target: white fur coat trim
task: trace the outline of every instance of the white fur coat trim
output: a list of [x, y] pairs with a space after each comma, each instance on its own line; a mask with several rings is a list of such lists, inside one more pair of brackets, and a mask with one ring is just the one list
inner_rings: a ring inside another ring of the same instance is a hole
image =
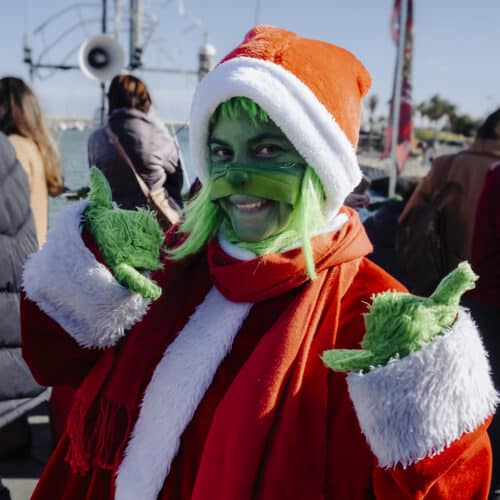
[[28, 298], [37, 304], [39, 308], [55, 321], [82, 346], [88, 348], [105, 348], [113, 345], [123, 336], [125, 331], [130, 328], [143, 317], [150, 303], [138, 294], [133, 294], [117, 282], [110, 272], [96, 260], [81, 238], [81, 219], [88, 202], [82, 201], [73, 204], [62, 212], [48, 233], [46, 242], [40, 251], [32, 255], [25, 265], [23, 276], [23, 286]]
[[461, 308], [458, 320], [450, 330], [421, 349], [401, 359], [392, 360], [385, 366], [375, 368], [365, 374], [349, 374], [347, 378], [349, 392], [355, 407], [361, 428], [381, 467], [388, 468], [401, 464], [404, 468], [424, 458], [438, 454], [466, 433], [474, 430], [494, 412], [498, 398], [490, 376], [490, 368], [485, 350], [475, 325], [467, 311]]
[[224, 298], [217, 289], [213, 287], [191, 317], [172, 344], [168, 347], [156, 368], [145, 392], [139, 416], [127, 445], [123, 461], [120, 465], [116, 480], [115, 500], [156, 500], [170, 469], [171, 463], [178, 450], [181, 436], [210, 385], [219, 366], [232, 347], [233, 340], [252, 307], [252, 303], [233, 303]]
[[345, 198], [361, 180], [361, 173], [353, 146], [333, 116], [324, 105], [304, 83], [291, 72], [279, 65], [268, 61], [249, 57], [239, 57], [218, 65], [204, 77], [197, 89], [192, 102], [190, 121], [190, 139], [191, 155], [194, 165], [202, 179], [207, 178], [209, 161], [207, 142], [210, 117], [220, 103], [234, 96], [245, 96], [255, 101], [264, 109], [292, 143], [301, 155], [314, 169], [322, 181], [326, 194], [325, 213], [329, 215], [337, 213]]

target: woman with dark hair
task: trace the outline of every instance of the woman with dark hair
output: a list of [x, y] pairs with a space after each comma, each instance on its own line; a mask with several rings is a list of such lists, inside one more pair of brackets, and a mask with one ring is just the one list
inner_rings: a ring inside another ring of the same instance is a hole
[[[164, 127], [151, 114], [152, 100], [146, 85], [139, 79], [131, 75], [116, 75], [111, 82], [108, 93], [109, 116], [107, 124], [118, 140], [137, 171], [151, 192], [163, 189], [178, 205], [182, 206], [181, 194], [183, 179], [178, 153], [174, 142]], [[89, 166], [97, 166], [104, 174], [110, 183], [113, 194], [113, 198], [120, 207], [132, 209], [146, 205], [146, 200], [132, 171], [109, 139], [104, 126], [93, 133], [89, 139], [88, 148]]]
[[39, 246], [44, 243], [48, 225], [48, 195], [57, 196], [62, 192], [64, 182], [57, 150], [43, 117], [37, 97], [29, 87], [22, 79], [14, 77], [5, 77], [0, 80], [0, 130], [7, 135], [15, 150], [17, 157], [27, 173], [30, 187], [30, 202], [35, 221]]
[[109, 88], [108, 95], [109, 112], [110, 114], [115, 110], [122, 108], [136, 109], [144, 113], [148, 113], [152, 105], [152, 101], [148, 90], [145, 84], [137, 78], [131, 75], [117, 75], [112, 81]]

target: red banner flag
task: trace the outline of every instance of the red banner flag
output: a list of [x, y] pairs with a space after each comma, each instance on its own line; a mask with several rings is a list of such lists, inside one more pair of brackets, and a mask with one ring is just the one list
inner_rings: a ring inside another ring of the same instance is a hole
[[391, 21], [391, 30], [392, 38], [398, 47], [400, 37], [404, 37], [402, 42], [404, 45], [402, 61], [402, 83], [399, 90], [397, 87], [397, 74], [400, 69], [400, 61], [397, 61], [393, 87], [393, 92], [390, 104], [390, 113], [388, 126], [386, 130], [385, 146], [383, 151], [382, 158], [388, 157], [391, 151], [394, 119], [394, 103], [398, 101], [396, 93], [399, 91], [399, 110], [398, 137], [396, 149], [396, 167], [398, 175], [401, 173], [408, 158], [411, 149], [412, 129], [411, 79], [411, 69], [413, 45], [413, 0], [407, 0], [407, 12], [406, 23], [402, 30], [400, 24], [401, 0], [395, 0]]

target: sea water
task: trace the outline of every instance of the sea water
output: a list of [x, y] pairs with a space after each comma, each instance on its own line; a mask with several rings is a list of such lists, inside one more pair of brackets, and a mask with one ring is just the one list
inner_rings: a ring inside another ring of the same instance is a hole
[[[68, 129], [55, 134], [55, 139], [59, 149], [66, 187], [72, 191], [76, 191], [83, 187], [88, 186], [89, 180], [89, 169], [87, 147], [88, 139], [93, 130], [91, 129], [78, 130], [74, 129]], [[188, 144], [188, 131], [186, 127], [181, 126], [173, 130], [181, 151], [184, 167], [186, 171], [188, 181], [192, 182], [195, 176], [190, 167], [190, 160]], [[73, 202], [63, 197], [49, 198], [49, 226], [61, 211], [71, 203]], [[189, 187], [185, 181], [185, 190]]]

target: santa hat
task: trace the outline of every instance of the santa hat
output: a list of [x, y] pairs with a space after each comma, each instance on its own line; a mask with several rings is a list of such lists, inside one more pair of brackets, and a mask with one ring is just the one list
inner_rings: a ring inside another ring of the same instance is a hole
[[201, 179], [205, 179], [209, 172], [208, 145], [209, 119], [219, 104], [233, 97], [242, 96], [252, 99], [263, 109], [283, 132], [322, 181], [326, 194], [325, 215], [330, 216], [336, 213], [346, 197], [361, 180], [361, 174], [355, 152], [358, 140], [361, 110], [361, 98], [366, 94], [371, 82], [370, 75], [360, 61], [344, 49], [325, 42], [300, 37], [292, 32], [271, 26], [257, 26], [247, 33], [242, 43], [224, 58], [200, 83], [193, 99], [190, 120], [190, 143], [192, 160]]

